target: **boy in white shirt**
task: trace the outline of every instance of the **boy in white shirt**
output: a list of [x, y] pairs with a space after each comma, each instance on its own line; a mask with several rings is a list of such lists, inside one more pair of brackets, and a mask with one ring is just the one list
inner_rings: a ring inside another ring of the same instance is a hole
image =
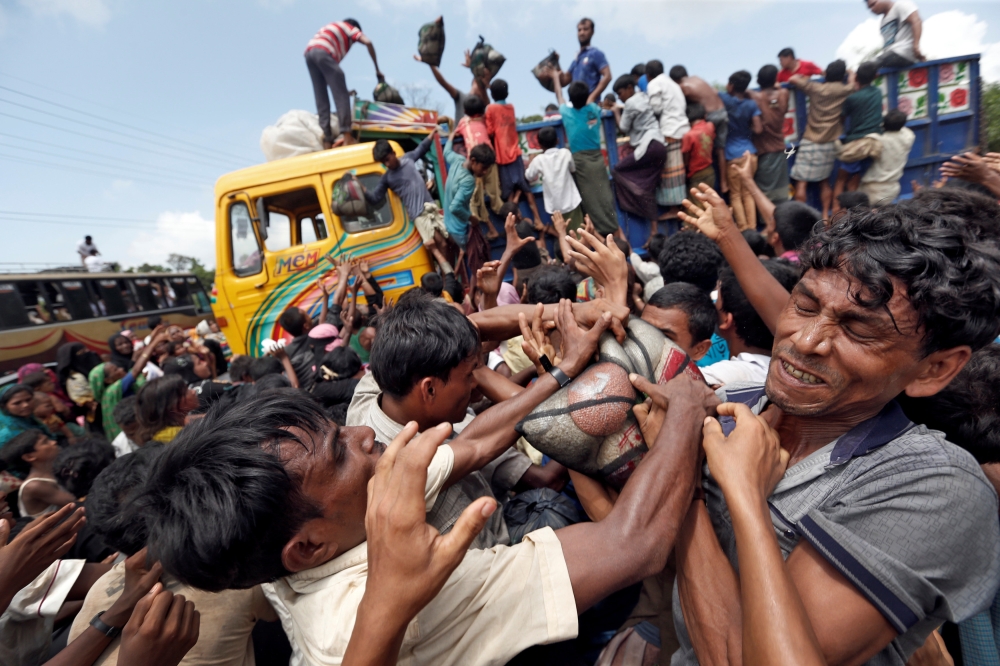
[[526, 170], [526, 178], [531, 182], [541, 177], [542, 181], [545, 210], [550, 214], [560, 211], [568, 223], [567, 230], [574, 230], [584, 225], [583, 211], [581, 205], [582, 199], [572, 175], [575, 170], [572, 154], [568, 148], [557, 148], [558, 140], [554, 127], [543, 127], [538, 134], [539, 144], [545, 152], [534, 157]]
[[900, 181], [916, 136], [906, 125], [906, 115], [897, 109], [892, 109], [885, 116], [883, 122], [884, 134], [878, 135], [882, 148], [880, 155], [874, 160], [862, 178], [859, 190], [867, 194], [873, 207], [893, 203], [900, 193]]

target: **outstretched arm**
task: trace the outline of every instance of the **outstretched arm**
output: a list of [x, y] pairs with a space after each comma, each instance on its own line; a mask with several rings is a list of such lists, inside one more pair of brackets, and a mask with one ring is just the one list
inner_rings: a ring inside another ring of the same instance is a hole
[[[437, 82], [441, 85], [452, 99], [456, 99], [459, 95], [459, 91], [444, 78], [437, 66], [433, 65], [429, 65], [432, 73]], [[414, 55], [414, 59], [419, 62], [423, 62], [419, 55]]]
[[562, 85], [561, 80], [562, 72], [553, 68], [550, 73], [552, 78], [553, 86], [558, 106], [562, 106], [566, 104], [562, 91]]
[[380, 83], [384, 81], [384, 77], [379, 68], [375, 49], [373, 44], [367, 36], [362, 34], [359, 38], [358, 41], [366, 46], [375, 68], [377, 78]]
[[[514, 426], [539, 404], [559, 389], [558, 382], [547, 372], [531, 386], [514, 397], [492, 407], [478, 416], [451, 443], [455, 456], [454, 467], [447, 484], [453, 484], [471, 472], [482, 468], [514, 443], [519, 438]], [[604, 315], [588, 330], [581, 329], [574, 320], [570, 302], [565, 299], [558, 304], [557, 320], [566, 357], [556, 366], [572, 379], [584, 370], [595, 353], [600, 335], [610, 324], [611, 315]], [[522, 348], [528, 349], [531, 342], [527, 338]]]
[[766, 269], [751, 249], [734, 222], [729, 208], [718, 194], [707, 185], [701, 184], [698, 191], [691, 189], [692, 194], [704, 208], [685, 198], [683, 204], [687, 212], [678, 213], [681, 220], [696, 226], [701, 232], [717, 243], [725, 258], [732, 268], [740, 285], [750, 302], [769, 330], [773, 333], [782, 310], [788, 301], [789, 293]]

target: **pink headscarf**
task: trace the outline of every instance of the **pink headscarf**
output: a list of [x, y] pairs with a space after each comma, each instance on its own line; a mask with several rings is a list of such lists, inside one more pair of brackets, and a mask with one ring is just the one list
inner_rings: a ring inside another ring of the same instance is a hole
[[[20, 367], [17, 372], [18, 383], [22, 383], [25, 377], [31, 373], [42, 372], [46, 369], [41, 364], [37, 363], [29, 363]], [[49, 372], [48, 374], [54, 383], [58, 384], [54, 377], [54, 373]]]
[[498, 306], [518, 304], [520, 303], [519, 296], [515, 287], [509, 283], [502, 281], [497, 298], [497, 302]]
[[337, 338], [323, 348], [327, 352], [331, 351], [335, 348], [343, 345], [344, 341], [339, 336], [339, 332], [338, 328], [328, 323], [322, 323], [310, 329], [308, 337], [312, 339], [320, 339]]

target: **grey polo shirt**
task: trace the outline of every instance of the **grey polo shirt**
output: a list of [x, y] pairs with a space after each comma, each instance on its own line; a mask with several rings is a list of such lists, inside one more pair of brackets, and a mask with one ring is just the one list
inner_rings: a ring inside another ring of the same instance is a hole
[[[803, 538], [863, 593], [897, 631], [899, 636], [866, 664], [904, 666], [909, 657], [944, 620], [959, 622], [989, 607], [1000, 583], [1000, 527], [996, 493], [971, 455], [945, 440], [943, 434], [911, 423], [894, 401], [878, 414], [788, 469], [769, 500], [772, 522], [785, 559]], [[735, 537], [724, 497], [705, 466], [706, 503], [717, 536], [732, 565], [738, 569]], [[759, 414], [768, 402], [762, 385], [732, 384], [718, 391], [724, 401], [742, 402]], [[672, 666], [697, 664], [674, 585], [674, 619], [681, 648], [671, 657]], [[723, 419], [723, 431], [732, 431], [732, 419]]]

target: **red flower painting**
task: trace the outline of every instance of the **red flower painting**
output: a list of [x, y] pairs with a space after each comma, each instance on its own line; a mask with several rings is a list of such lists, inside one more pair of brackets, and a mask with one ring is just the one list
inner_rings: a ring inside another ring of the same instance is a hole
[[920, 88], [927, 85], [928, 77], [928, 73], [926, 68], [919, 68], [908, 71], [908, 85], [912, 88]]
[[968, 100], [968, 91], [963, 88], [956, 88], [949, 94], [949, 105], [954, 108], [965, 106]]

